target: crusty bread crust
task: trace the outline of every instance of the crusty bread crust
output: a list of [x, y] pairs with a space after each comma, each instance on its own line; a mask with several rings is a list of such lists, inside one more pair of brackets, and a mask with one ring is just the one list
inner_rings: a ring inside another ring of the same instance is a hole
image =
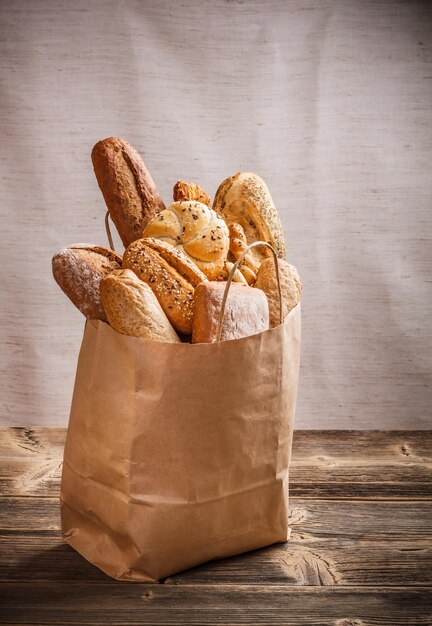
[[187, 182], [179, 180], [173, 187], [173, 196], [174, 202], [180, 201], [189, 200], [200, 202], [210, 207], [211, 203], [210, 197], [208, 195], [199, 185], [192, 182]]
[[[213, 209], [223, 217], [228, 224], [236, 222], [241, 225], [245, 233], [248, 244], [259, 240], [269, 242], [275, 249], [279, 258], [286, 258], [286, 247], [280, 218], [269, 191], [263, 180], [257, 174], [240, 172], [223, 181], [219, 187], [214, 198]], [[262, 247], [251, 249], [251, 254], [258, 264], [272, 253], [266, 248]]]
[[[262, 290], [266, 295], [269, 303], [270, 323], [271, 328], [280, 324], [280, 309], [279, 296], [274, 261], [273, 257], [265, 260], [259, 268], [254, 286]], [[282, 298], [282, 319], [297, 305], [301, 298], [302, 286], [297, 270], [294, 266], [281, 259], [278, 261]]]
[[142, 280], [150, 286], [172, 325], [181, 333], [190, 334], [192, 330], [193, 304], [193, 295], [195, 287], [201, 282], [207, 280], [205, 275], [179, 250], [164, 242], [148, 238], [143, 238], [132, 243], [124, 253], [123, 262], [123, 268], [132, 270]]
[[125, 247], [140, 237], [147, 224], [157, 213], [166, 208], [157, 190], [154, 182], [139, 153], [126, 141], [116, 137], [112, 137], [100, 141], [94, 146], [91, 156], [96, 177], [112, 219], [119, 233], [121, 239]]
[[214, 211], [204, 204], [196, 201], [182, 201], [173, 203], [160, 213], [149, 223], [144, 232], [144, 236], [161, 239], [178, 248], [188, 256], [210, 280], [216, 279], [222, 270], [227, 257], [229, 245], [229, 237], [228, 228], [224, 220]]
[[179, 343], [180, 340], [173, 328], [150, 287], [138, 278], [135, 273], [127, 269], [123, 269], [112, 272], [100, 281], [100, 294], [102, 303], [111, 327], [119, 333], [158, 341]]
[[75, 244], [61, 250], [55, 254], [52, 260], [52, 269], [54, 278], [60, 287], [78, 309], [84, 314], [86, 318], [107, 321], [104, 309], [100, 299], [99, 286], [100, 280], [108, 275], [113, 271], [121, 268], [122, 259], [118, 254], [111, 250], [102, 247], [85, 244]]
[[[268, 303], [265, 295], [261, 290], [237, 283], [231, 283], [226, 305], [222, 326], [221, 340], [237, 339], [268, 330], [269, 326], [269, 314]], [[192, 343], [214, 343], [217, 339], [218, 323], [226, 282], [213, 282], [209, 281], [196, 286], [194, 297], [195, 305], [194, 309]]]

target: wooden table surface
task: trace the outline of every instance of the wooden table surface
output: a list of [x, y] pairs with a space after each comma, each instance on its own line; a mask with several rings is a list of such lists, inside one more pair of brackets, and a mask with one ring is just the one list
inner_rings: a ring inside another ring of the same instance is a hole
[[157, 584], [115, 582], [91, 565], [61, 540], [59, 512], [59, 486], [65, 429], [0, 428], [0, 579], [0, 624], [136, 624], [185, 625], [226, 624], [358, 626], [432, 624], [431, 564], [432, 510], [432, 432], [336, 431], [295, 431], [290, 481], [292, 537], [289, 542], [232, 558], [212, 562], [168, 578]]

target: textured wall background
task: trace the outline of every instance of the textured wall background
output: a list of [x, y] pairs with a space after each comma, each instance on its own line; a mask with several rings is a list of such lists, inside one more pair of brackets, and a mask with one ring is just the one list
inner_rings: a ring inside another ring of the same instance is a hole
[[110, 135], [121, 135], [140, 150], [166, 201], [177, 178], [196, 180], [213, 194], [221, 180], [239, 170], [252, 170], [264, 177], [280, 210], [289, 247], [289, 260], [298, 266], [304, 283], [302, 370], [296, 427], [325, 428], [430, 428], [431, 336], [431, 283], [432, 3], [411, 1], [240, 1], [38, 0], [11, 0], [0, 4], [1, 129], [0, 204], [2, 214], [0, 327], [2, 336], [1, 422], [5, 424], [66, 424], [84, 320], [51, 279], [50, 260], [56, 249], [73, 242], [105, 242], [103, 223], [104, 204], [91, 169], [90, 152], [95, 141]]

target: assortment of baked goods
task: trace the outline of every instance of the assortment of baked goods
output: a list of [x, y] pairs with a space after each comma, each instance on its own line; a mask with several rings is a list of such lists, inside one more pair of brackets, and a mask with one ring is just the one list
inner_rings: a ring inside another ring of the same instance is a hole
[[[122, 257], [113, 250], [90, 244], [76, 244], [60, 250], [53, 258], [52, 264], [54, 279], [86, 318], [108, 322], [117, 333], [164, 342], [210, 343], [240, 338], [262, 332], [278, 325], [301, 299], [301, 283], [296, 269], [285, 260], [286, 249], [280, 218], [264, 181], [253, 173], [238, 173], [222, 182], [218, 189], [211, 209], [211, 198], [201, 187], [193, 182], [177, 181], [173, 189], [173, 202], [166, 207], [140, 155], [130, 144], [120, 138], [112, 137], [98, 142], [91, 151], [95, 174], [110, 216], [126, 249]], [[278, 256], [279, 284], [274, 259], [268, 246], [260, 245], [248, 246], [256, 242], [267, 242]], [[225, 291], [230, 274], [232, 281], [226, 296]]]

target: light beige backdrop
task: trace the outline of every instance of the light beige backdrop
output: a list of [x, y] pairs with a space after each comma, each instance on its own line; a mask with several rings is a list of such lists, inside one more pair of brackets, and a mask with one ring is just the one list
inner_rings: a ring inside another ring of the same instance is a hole
[[97, 140], [112, 135], [124, 137], [140, 150], [166, 202], [170, 201], [171, 187], [178, 178], [197, 181], [213, 195], [221, 180], [239, 170], [253, 170], [265, 179], [281, 213], [291, 261], [298, 266], [304, 283], [302, 368], [296, 426], [306, 428], [430, 428], [431, 338], [431, 203], [432, 3], [411, 1], [249, 1], [11, 0], [0, 3], [1, 130], [0, 205], [2, 214], [1, 253], [2, 298], [0, 307], [2, 343], [1, 424], [66, 425], [84, 320], [53, 282], [50, 265], [53, 252], [73, 242], [104, 242], [104, 204], [92, 171], [89, 151]]

